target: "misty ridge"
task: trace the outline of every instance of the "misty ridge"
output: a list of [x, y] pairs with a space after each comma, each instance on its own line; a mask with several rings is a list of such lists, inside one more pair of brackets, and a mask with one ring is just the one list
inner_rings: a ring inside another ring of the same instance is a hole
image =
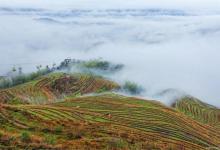
[[140, 97], [149, 98], [160, 100], [166, 104], [171, 104], [174, 98], [187, 94], [194, 96], [208, 103], [219, 107], [220, 72], [218, 68], [220, 64], [219, 58], [220, 26], [220, 15], [217, 13], [207, 14], [203, 12], [199, 13], [185, 10], [171, 9], [88, 9], [54, 10], [35, 8], [26, 8], [0, 7], [0, 14], [1, 23], [0, 28], [0, 54], [1, 64], [0, 71], [1, 75], [5, 75], [12, 67], [22, 67], [25, 73], [29, 73], [35, 71], [35, 66], [40, 65], [45, 66], [60, 62], [66, 58], [70, 57], [82, 60], [89, 60], [99, 58], [115, 64], [123, 64], [123, 68], [118, 73], [108, 74], [104, 72], [95, 72], [122, 84], [126, 82], [135, 83], [144, 89], [139, 95]]

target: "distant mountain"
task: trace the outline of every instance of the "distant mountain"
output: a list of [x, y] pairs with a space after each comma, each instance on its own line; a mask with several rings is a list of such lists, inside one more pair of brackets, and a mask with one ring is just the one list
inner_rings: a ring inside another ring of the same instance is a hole
[[122, 17], [129, 16], [133, 17], [154, 16], [179, 16], [194, 15], [192, 14], [186, 13], [185, 11], [176, 9], [161, 9], [157, 8], [149, 9], [80, 9], [60, 10], [50, 10], [44, 9], [24, 8], [16, 8], [4, 7], [0, 7], [0, 14], [2, 13], [6, 14], [31, 15], [35, 15], [47, 17], [83, 17], [87, 16], [94, 17], [103, 17], [107, 16], [114, 17]]

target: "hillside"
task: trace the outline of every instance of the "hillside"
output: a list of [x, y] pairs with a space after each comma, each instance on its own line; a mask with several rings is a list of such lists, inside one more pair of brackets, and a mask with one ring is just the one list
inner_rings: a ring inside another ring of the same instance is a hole
[[[120, 87], [117, 83], [108, 80], [104, 78], [86, 74], [76, 74], [52, 73], [27, 83], [6, 89], [0, 90], [0, 149], [55, 149], [59, 150], [68, 149], [89, 149], [124, 150], [131, 149], [135, 150], [139, 149], [150, 150], [197, 150], [218, 149], [220, 146], [220, 129], [213, 123], [216, 123], [214, 109], [217, 113], [217, 108], [189, 99], [183, 99], [174, 104], [175, 108], [168, 107], [156, 101], [150, 100], [145, 100], [133, 97], [127, 97], [109, 92]], [[206, 121], [201, 121], [200, 117], [204, 117], [207, 112], [211, 118], [202, 118]], [[198, 105], [194, 109], [195, 103]], [[206, 108], [206, 113], [202, 113]], [[97, 93], [94, 95], [90, 94]]]
[[208, 104], [204, 103], [201, 101], [193, 97], [186, 96], [176, 101], [176, 103], [172, 105], [177, 109], [177, 110], [194, 119], [202, 123], [204, 123], [212, 126], [220, 130], [220, 109], [217, 108]]
[[54, 73], [47, 75], [39, 78], [30, 82], [10, 88], [6, 89], [0, 90], [0, 102], [3, 103], [7, 103], [11, 104], [22, 103], [40, 104], [51, 103], [57, 101], [65, 97], [66, 96], [73, 96], [86, 94], [91, 93], [95, 93], [119, 88], [119, 85], [113, 82], [93, 75], [85, 74], [73, 74], [57, 73]]
[[166, 107], [153, 101], [149, 101], [128, 97], [111, 94], [107, 95], [99, 96], [92, 96], [76, 98], [70, 98], [63, 102], [46, 105], [13, 105], [1, 104], [0, 115], [1, 126], [0, 124], [1, 145], [3, 148], [16, 147], [22, 149], [28, 146], [30, 148], [46, 148], [69, 149], [84, 149], [88, 148], [99, 149], [205, 149], [211, 147], [218, 147], [220, 144], [220, 132], [211, 127], [195, 121], [172, 109]]

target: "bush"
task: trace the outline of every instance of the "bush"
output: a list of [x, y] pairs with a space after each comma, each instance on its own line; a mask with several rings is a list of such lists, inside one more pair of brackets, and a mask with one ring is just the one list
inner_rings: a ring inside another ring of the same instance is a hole
[[0, 89], [7, 88], [21, 84], [31, 81], [39, 77], [50, 73], [52, 71], [47, 69], [41, 69], [43, 70], [39, 70], [39, 71], [24, 75], [25, 74], [17, 75], [19, 76], [15, 76], [8, 78], [4, 78], [0, 80]]
[[63, 127], [61, 126], [57, 126], [55, 129], [56, 134], [57, 133], [61, 133], [63, 129]]
[[87, 68], [92, 68], [96, 69], [107, 70], [109, 68], [110, 64], [108, 61], [104, 61], [100, 60], [96, 59], [98, 60], [91, 60], [83, 63], [83, 66]]
[[131, 94], [140, 94], [142, 90], [142, 88], [135, 83], [128, 81], [127, 80], [123, 86], [123, 89], [127, 92], [129, 92]]
[[29, 142], [31, 140], [30, 136], [28, 132], [24, 132], [20, 134], [22, 135], [20, 137], [23, 142]]
[[98, 93], [102, 93], [108, 91], [108, 88], [107, 87], [103, 87], [99, 89], [95, 92]]
[[12, 85], [12, 81], [8, 79], [4, 79], [6, 78], [0, 80], [0, 88], [7, 88], [11, 86]]

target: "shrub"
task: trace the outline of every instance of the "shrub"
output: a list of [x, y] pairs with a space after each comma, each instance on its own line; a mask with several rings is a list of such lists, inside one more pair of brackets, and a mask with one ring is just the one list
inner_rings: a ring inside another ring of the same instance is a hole
[[61, 133], [63, 129], [63, 127], [61, 126], [57, 126], [55, 129], [56, 134], [57, 133]]
[[107, 70], [108, 69], [110, 65], [108, 61], [104, 61], [96, 59], [97, 60], [91, 60], [83, 63], [83, 66], [87, 68], [92, 68], [96, 69]]
[[74, 96], [77, 97], [82, 96], [81, 92], [77, 91], [79, 92], [74, 93], [73, 97]]
[[30, 135], [28, 132], [22, 132], [20, 137], [23, 142], [29, 142], [31, 140]]
[[8, 79], [4, 79], [6, 78], [0, 80], [0, 88], [7, 88], [11, 86], [12, 85], [12, 81]]
[[134, 82], [126, 81], [124, 85], [123, 84], [123, 89], [127, 92], [129, 92], [131, 94], [140, 94], [142, 90], [142, 88], [135, 83]]
[[31, 81], [39, 77], [50, 73], [51, 72], [53, 71], [49, 69], [42, 69], [40, 70], [39, 71], [24, 75], [25, 74], [17, 75], [19, 76], [15, 76], [8, 78], [4, 78], [0, 80], [0, 89], [7, 88], [21, 84]]
[[95, 92], [98, 93], [102, 93], [108, 91], [108, 88], [107, 87], [103, 87], [99, 89]]

